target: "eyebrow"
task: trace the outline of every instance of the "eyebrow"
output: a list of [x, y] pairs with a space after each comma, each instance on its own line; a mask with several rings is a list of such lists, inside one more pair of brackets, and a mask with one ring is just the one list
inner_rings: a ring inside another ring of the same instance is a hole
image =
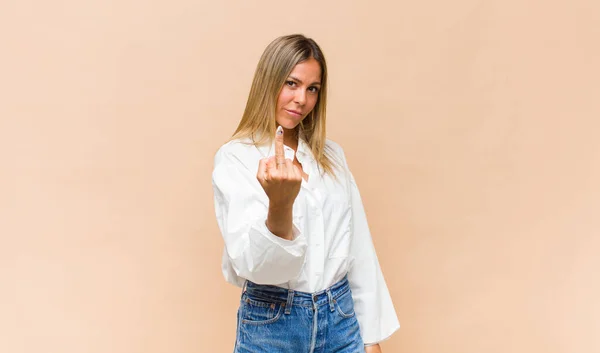
[[[290, 76], [288, 77], [302, 84], [303, 82], [299, 79], [293, 76]], [[320, 87], [321, 83], [319, 82], [314, 82], [310, 85], [319, 85]]]

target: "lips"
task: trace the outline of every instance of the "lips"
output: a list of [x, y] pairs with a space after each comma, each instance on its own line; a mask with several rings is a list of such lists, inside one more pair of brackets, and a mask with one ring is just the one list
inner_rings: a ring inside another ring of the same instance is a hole
[[301, 112], [293, 110], [287, 109], [285, 109], [286, 111], [292, 115], [297, 117], [301, 117], [302, 116]]

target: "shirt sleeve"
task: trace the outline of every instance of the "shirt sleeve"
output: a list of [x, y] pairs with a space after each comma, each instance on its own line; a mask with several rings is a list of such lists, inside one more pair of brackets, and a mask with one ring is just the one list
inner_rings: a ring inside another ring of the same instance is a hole
[[230, 261], [234, 270], [238, 276], [259, 284], [282, 284], [296, 277], [300, 273], [306, 256], [307, 242], [304, 235], [300, 232], [296, 224], [293, 225], [293, 240], [286, 240], [270, 232], [266, 225], [268, 209], [268, 199], [255, 175], [230, 153], [219, 150], [215, 156], [215, 164], [212, 176], [212, 181], [214, 196], [214, 203], [217, 222], [225, 243], [225, 252], [227, 256], [223, 261]]
[[346, 163], [346, 169], [350, 179], [349, 183], [351, 198], [353, 238], [350, 253], [354, 261], [348, 273], [348, 278], [353, 295], [355, 310], [361, 331], [361, 335], [366, 346], [377, 344], [387, 339], [401, 327], [387, 286], [376, 253], [369, 228], [366, 215], [358, 187], [354, 178]]

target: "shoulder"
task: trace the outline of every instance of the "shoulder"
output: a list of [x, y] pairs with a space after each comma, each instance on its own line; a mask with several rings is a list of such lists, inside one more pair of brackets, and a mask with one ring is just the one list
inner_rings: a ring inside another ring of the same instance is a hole
[[[236, 178], [242, 177], [245, 178], [256, 174], [258, 167], [258, 162], [261, 158], [258, 150], [250, 140], [242, 140], [238, 139], [229, 141], [220, 146], [216, 152], [214, 158], [214, 162], [212, 174], [213, 183], [221, 183], [228, 182]], [[239, 181], [242, 179], [235, 179]]]
[[343, 149], [340, 144], [328, 138], [327, 138], [325, 142], [325, 147], [331, 152], [337, 155], [342, 155], [344, 154]]
[[227, 142], [218, 148], [215, 154], [214, 159], [214, 163], [215, 167], [221, 164], [226, 163], [235, 162], [233, 163], [247, 161], [248, 159], [252, 159], [252, 156], [257, 153], [257, 149], [250, 139], [235, 139]]
[[325, 143], [326, 152], [330, 154], [330, 156], [334, 158], [344, 166], [348, 163], [346, 163], [346, 159], [344, 151], [341, 145], [338, 143], [328, 138]]
[[254, 179], [256, 181], [255, 176], [258, 163], [254, 163], [253, 149], [256, 150], [253, 144], [237, 139], [239, 140], [230, 140], [219, 147], [214, 156], [214, 163], [212, 173], [212, 183], [218, 192], [222, 193], [239, 192], [239, 187], [250, 182]]

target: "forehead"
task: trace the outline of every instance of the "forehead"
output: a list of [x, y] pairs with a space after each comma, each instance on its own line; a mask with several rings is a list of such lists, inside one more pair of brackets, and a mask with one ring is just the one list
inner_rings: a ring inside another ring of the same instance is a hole
[[299, 63], [295, 66], [289, 76], [293, 76], [301, 80], [306, 83], [313, 83], [321, 81], [321, 68], [319, 63], [313, 57], [307, 60]]

